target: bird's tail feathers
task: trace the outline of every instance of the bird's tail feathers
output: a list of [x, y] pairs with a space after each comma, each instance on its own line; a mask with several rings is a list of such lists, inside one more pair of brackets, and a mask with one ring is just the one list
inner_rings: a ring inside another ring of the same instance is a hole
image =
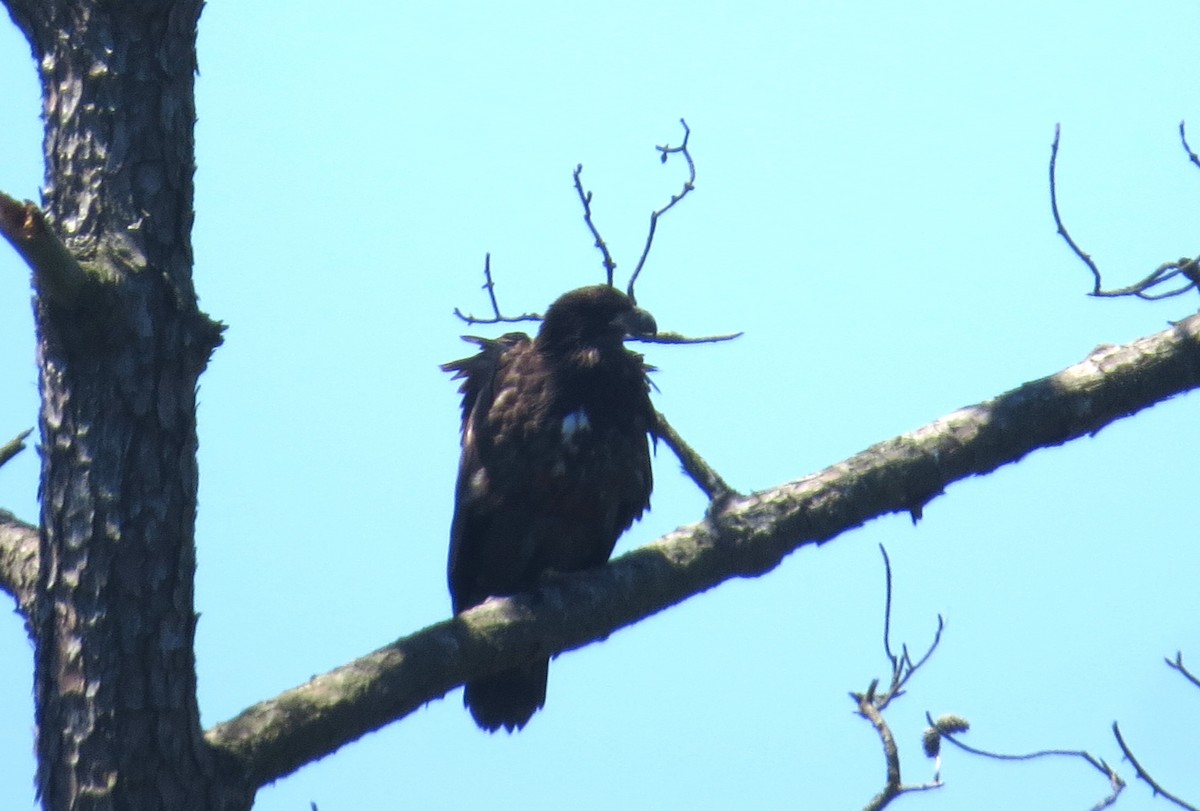
[[522, 728], [545, 701], [549, 660], [547, 658], [516, 669], [503, 671], [465, 685], [464, 703], [480, 728], [490, 732], [496, 731], [502, 727], [511, 732]]

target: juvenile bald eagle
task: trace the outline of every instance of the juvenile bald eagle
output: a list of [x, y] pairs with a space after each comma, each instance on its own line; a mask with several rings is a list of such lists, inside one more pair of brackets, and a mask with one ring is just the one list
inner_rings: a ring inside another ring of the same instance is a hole
[[[442, 365], [462, 381], [462, 447], [448, 561], [448, 578], [454, 613], [462, 612], [494, 595], [510, 595], [535, 589], [546, 572], [571, 572], [606, 564], [619, 536], [648, 508], [652, 484], [649, 438], [656, 424], [643, 357], [624, 348], [625, 337], [654, 335], [655, 320], [614, 287], [599, 284], [565, 293], [548, 308], [535, 340], [514, 332], [495, 340], [466, 338], [481, 348], [475, 356]], [[463, 698], [477, 724], [487, 731], [521, 729], [545, 700], [548, 659], [467, 683]]]

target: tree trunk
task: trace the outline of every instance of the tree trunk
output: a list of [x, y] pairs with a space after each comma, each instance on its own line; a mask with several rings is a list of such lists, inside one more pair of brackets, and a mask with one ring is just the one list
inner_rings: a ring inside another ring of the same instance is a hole
[[191, 279], [190, 231], [193, 218], [195, 33], [201, 2], [64, 2], [8, 0], [12, 16], [28, 37], [39, 65], [44, 100], [46, 180], [43, 202], [50, 224], [85, 270], [73, 285], [35, 264], [35, 311], [40, 369], [42, 461], [40, 567], [34, 617], [38, 787], [46, 809], [248, 809], [253, 795], [229, 764], [204, 743], [196, 700], [193, 637], [194, 524], [197, 488], [195, 394], [197, 380], [220, 336], [220, 327], [198, 311]]

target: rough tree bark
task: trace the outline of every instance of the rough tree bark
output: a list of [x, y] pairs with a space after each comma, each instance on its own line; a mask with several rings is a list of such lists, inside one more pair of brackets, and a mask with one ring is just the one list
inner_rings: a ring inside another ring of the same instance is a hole
[[219, 326], [198, 311], [191, 278], [195, 33], [201, 2], [31, 2], [11, 0], [9, 11], [29, 41], [39, 68], [44, 103], [45, 211], [50, 224], [78, 262], [34, 263], [35, 310], [40, 372], [42, 469], [40, 563], [30, 625], [35, 642], [35, 687], [39, 792], [45, 807], [54, 809], [249, 808], [253, 793], [226, 774], [225, 760], [204, 743], [196, 700], [193, 637], [194, 524], [197, 487], [194, 387], [220, 335]]
[[802, 544], [821, 543], [880, 514], [919, 510], [951, 482], [993, 470], [1037, 448], [1061, 444], [1186, 390], [1200, 387], [1200, 315], [1125, 347], [1102, 347], [1080, 364], [886, 442], [813, 476], [749, 496], [721, 493], [706, 518], [597, 570], [563, 578], [533, 601], [520, 597], [495, 601], [409, 636], [202, 731], [195, 695], [193, 583], [197, 466], [194, 386], [220, 336], [219, 326], [198, 310], [191, 277], [195, 32], [201, 0], [4, 0], [39, 64], [45, 108], [45, 213], [0, 196], [0, 229], [33, 267], [41, 384], [42, 504], [39, 528], [0, 510], [0, 589], [14, 597], [35, 642], [38, 784], [46, 809], [248, 809], [256, 789], [480, 675], [588, 643], [732, 577], [761, 575]]

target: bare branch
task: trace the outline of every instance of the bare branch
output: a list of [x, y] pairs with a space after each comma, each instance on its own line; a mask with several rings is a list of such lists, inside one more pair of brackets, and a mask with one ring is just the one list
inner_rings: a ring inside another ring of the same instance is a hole
[[890, 560], [885, 547], [880, 543], [880, 549], [885, 565], [885, 584], [884, 649], [892, 668], [891, 678], [888, 689], [877, 698], [876, 705], [881, 710], [885, 709], [891, 700], [903, 694], [903, 688], [918, 669], [928, 661], [938, 646], [945, 627], [944, 619], [940, 613], [937, 617], [937, 627], [933, 640], [924, 655], [915, 664], [910, 658], [906, 644], [902, 646], [902, 653], [898, 656], [893, 652], [890, 641], [890, 637], [893, 588]]
[[[1144, 300], [1159, 300], [1180, 295], [1197, 288], [1198, 281], [1200, 281], [1200, 264], [1194, 259], [1183, 257], [1177, 261], [1164, 263], [1140, 281], [1126, 287], [1091, 294], [1101, 297], [1135, 296]], [[1163, 293], [1154, 293], [1146, 292], [1152, 287], [1181, 276], [1188, 280], [1187, 284]]]
[[819, 544], [869, 520], [890, 513], [908, 513], [939, 495], [951, 482], [990, 472], [1035, 450], [1094, 434], [1105, 426], [1181, 392], [1200, 387], [1200, 318], [1199, 314], [1129, 345], [1097, 349], [1081, 363], [975, 406], [960, 409], [917, 430], [882, 443], [819, 473], [761, 492], [734, 498], [700, 522], [677, 530], [602, 567], [563, 577], [531, 596], [492, 600], [451, 620], [430, 627], [258, 705], [207, 732], [208, 741], [233, 756], [258, 785], [276, 779], [437, 698], [471, 678], [590, 643], [731, 578], [760, 576], [800, 547]]
[[[1049, 169], [1051, 201], [1053, 217], [1059, 234], [1066, 242], [1076, 256], [1088, 267], [1094, 278], [1094, 288], [1089, 295], [1097, 297], [1116, 297], [1133, 296], [1144, 300], [1153, 301], [1174, 297], [1200, 287], [1200, 260], [1185, 257], [1175, 262], [1164, 263], [1140, 281], [1126, 287], [1103, 291], [1100, 270], [1090, 256], [1081, 249], [1068, 232], [1061, 218], [1057, 201], [1056, 166], [1060, 137], [1060, 127], [1056, 125]], [[1152, 288], [1181, 276], [1188, 281], [1183, 286], [1160, 293], [1149, 292]], [[1196, 156], [1191, 153], [1184, 138], [1184, 144], [1195, 161]], [[1181, 121], [1180, 133], [1184, 137], [1183, 125]]]
[[0, 466], [2, 466], [26, 447], [24, 441], [31, 433], [33, 429], [28, 429], [0, 447]]
[[518, 316], [508, 317], [502, 315], [499, 308], [495, 292], [495, 286], [490, 269], [490, 253], [486, 253], [485, 258], [485, 283], [481, 288], [487, 291], [493, 312], [493, 318], [482, 318], [471, 315], [465, 314], [456, 307], [453, 312], [461, 320], [471, 325], [481, 324], [512, 323], [526, 321], [541, 321], [541, 315], [534, 313], [526, 313]]
[[1124, 781], [1103, 759], [1099, 759], [1082, 750], [1073, 750], [1051, 749], [1016, 755], [992, 752], [967, 745], [955, 737], [956, 730], [937, 724], [927, 711], [926, 718], [931, 727], [937, 726], [941, 737], [963, 751], [986, 758], [1005, 761], [1024, 761], [1056, 757], [1076, 758], [1082, 759], [1106, 777], [1112, 792], [1092, 807], [1093, 811], [1111, 806], [1126, 785]]
[[742, 337], [743, 332], [710, 336], [692, 337], [682, 335], [676, 332], [660, 332], [653, 336], [640, 336], [634, 339], [644, 343], [667, 344], [690, 344], [713, 343], [729, 341]]
[[1049, 176], [1052, 211], [1058, 234], [1063, 238], [1076, 256], [1088, 267], [1094, 278], [1094, 284], [1093, 295], [1099, 295], [1101, 288], [1101, 276], [1098, 268], [1090, 256], [1081, 249], [1070, 235], [1065, 226], [1060, 215], [1057, 199], [1056, 174], [1056, 165], [1060, 141], [1060, 125], [1056, 123], [1049, 167]]
[[685, 133], [682, 144], [676, 148], [665, 145], [655, 147], [661, 154], [661, 162], [665, 164], [671, 154], [680, 153], [686, 160], [689, 170], [689, 177], [678, 194], [672, 195], [668, 203], [651, 214], [648, 234], [643, 251], [628, 284], [627, 295], [636, 301], [634, 294], [634, 286], [642, 270], [651, 248], [656, 229], [658, 218], [672, 208], [694, 189], [696, 174], [695, 163], [688, 149], [690, 130], [682, 117], [680, 121]]
[[1197, 156], [1188, 143], [1186, 135], [1185, 122], [1181, 120], [1179, 127], [1179, 132], [1182, 145], [1191, 162], [1198, 167], [1200, 167], [1200, 156]]
[[1200, 811], [1197, 807], [1189, 804], [1166, 790], [1148, 774], [1136, 758], [1124, 740], [1119, 729], [1118, 723], [1114, 722], [1112, 727], [1114, 735], [1123, 754], [1135, 769], [1136, 776], [1146, 782], [1151, 788], [1155, 795], [1159, 795], [1181, 808], [1191, 811]]
[[662, 413], [656, 411], [657, 426], [656, 435], [668, 445], [678, 458], [685, 472], [707, 496], [711, 504], [721, 504], [729, 498], [738, 495], [708, 463], [689, 445], [682, 438], [669, 423]]
[[1191, 673], [1183, 664], [1181, 652], [1177, 652], [1174, 662], [1168, 659], [1165, 660], [1167, 665], [1181, 673], [1184, 677], [1196, 687], [1200, 688], [1200, 679]]
[[939, 779], [927, 783], [908, 785], [902, 784], [898, 750], [893, 736], [881, 713], [869, 699], [868, 695], [859, 695], [854, 695], [859, 705], [859, 713], [869, 720], [879, 735], [884, 749], [886, 768], [885, 787], [864, 806], [864, 811], [878, 811], [886, 807], [894, 799], [904, 793], [929, 790], [939, 788], [943, 785]]
[[890, 621], [893, 592], [892, 573], [890, 565], [890, 559], [883, 544], [879, 545], [885, 566], [885, 608], [883, 642], [885, 654], [891, 664], [894, 675], [898, 670], [898, 658], [892, 651], [890, 641]]
[[896, 797], [908, 792], [927, 790], [940, 787], [942, 783], [936, 773], [933, 781], [916, 785], [906, 785], [902, 783], [898, 748], [889, 726], [882, 714], [892, 700], [902, 694], [902, 686], [907, 680], [927, 659], [937, 645], [943, 625], [940, 615], [937, 636], [927, 655], [916, 665], [912, 664], [906, 649], [900, 657], [893, 653], [890, 641], [892, 598], [892, 575], [889, 558], [885, 548], [880, 545], [885, 567], [886, 591], [884, 625], [884, 649], [892, 669], [890, 685], [882, 694], [878, 692], [879, 679], [873, 679], [865, 693], [851, 693], [851, 698], [856, 702], [859, 715], [869, 720], [880, 738], [885, 755], [886, 775], [884, 788], [869, 801], [865, 808], [871, 811], [884, 808]]
[[614, 272], [617, 266], [610, 253], [605, 242], [600, 235], [593, 221], [591, 208], [592, 192], [584, 190], [581, 182], [582, 164], [577, 164], [573, 174], [574, 185], [584, 209], [584, 220], [594, 239], [594, 246], [601, 251], [608, 285], [613, 286]]

